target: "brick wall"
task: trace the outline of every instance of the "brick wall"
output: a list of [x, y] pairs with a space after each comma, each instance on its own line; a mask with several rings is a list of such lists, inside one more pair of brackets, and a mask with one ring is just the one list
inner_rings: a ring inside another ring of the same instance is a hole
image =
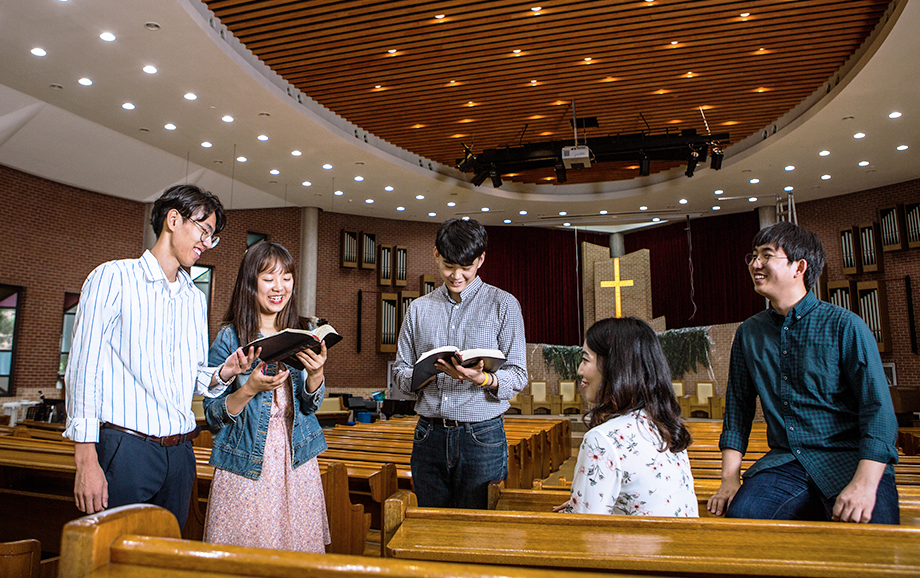
[[63, 397], [56, 387], [65, 293], [79, 293], [86, 276], [98, 265], [108, 260], [139, 257], [143, 249], [144, 208], [142, 204], [74, 188], [0, 166], [0, 197], [2, 204], [0, 215], [0, 283], [25, 287], [19, 310], [19, 329], [14, 347], [13, 390], [17, 399], [38, 400], [40, 389], [47, 398]]
[[854, 280], [858, 282], [865, 281], [886, 281], [893, 352], [881, 354], [882, 362], [895, 362], [899, 386], [920, 387], [920, 356], [911, 352], [909, 336], [905, 276], [911, 277], [915, 322], [920, 321], [920, 248], [888, 252], [882, 255], [884, 269], [883, 273], [865, 273], [858, 275], [843, 275], [841, 248], [838, 238], [839, 230], [848, 226], [861, 225], [878, 221], [878, 209], [893, 206], [898, 203], [915, 203], [920, 201], [920, 179], [823, 200], [800, 203], [796, 205], [799, 224], [817, 233], [823, 241], [827, 253], [826, 268], [828, 281]]

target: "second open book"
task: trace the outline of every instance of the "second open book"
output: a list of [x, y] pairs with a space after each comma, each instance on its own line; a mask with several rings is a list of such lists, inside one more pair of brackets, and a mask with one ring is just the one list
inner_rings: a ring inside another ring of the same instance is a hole
[[412, 379], [411, 390], [416, 391], [428, 384], [440, 371], [435, 364], [439, 359], [449, 363], [452, 358], [457, 360], [463, 367], [473, 367], [483, 360], [483, 372], [494, 372], [504, 364], [506, 357], [500, 350], [492, 349], [473, 349], [461, 350], [454, 346], [445, 346], [430, 350], [420, 356], [414, 365]]

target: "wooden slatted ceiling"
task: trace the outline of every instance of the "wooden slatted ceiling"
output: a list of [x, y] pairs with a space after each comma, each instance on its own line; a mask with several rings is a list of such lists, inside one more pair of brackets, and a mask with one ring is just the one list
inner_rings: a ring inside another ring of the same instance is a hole
[[[597, 116], [600, 127], [588, 130], [587, 138], [652, 130], [658, 132], [691, 128], [706, 133], [698, 107], [703, 106], [712, 132], [729, 132], [734, 143], [761, 131], [823, 86], [863, 43], [889, 7], [889, 1], [692, 0], [688, 1], [485, 1], [451, 0], [440, 2], [354, 0], [343, 2], [258, 0], [204, 0], [210, 9], [257, 57], [314, 100], [371, 133], [413, 153], [451, 166], [462, 154], [460, 140], [478, 151], [522, 143], [572, 139], [572, 100], [579, 116]], [[567, 172], [569, 184], [637, 178], [638, 163], [602, 163], [588, 170]], [[552, 168], [503, 177], [520, 182], [556, 182]], [[671, 169], [676, 163], [652, 162], [652, 171]], [[530, 8], [542, 7], [538, 16]]]

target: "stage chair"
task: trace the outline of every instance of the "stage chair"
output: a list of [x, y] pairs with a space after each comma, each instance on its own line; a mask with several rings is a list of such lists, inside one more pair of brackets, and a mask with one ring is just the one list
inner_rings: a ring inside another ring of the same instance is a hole
[[691, 412], [690, 409], [690, 398], [684, 395], [683, 381], [672, 381], [672, 386], [676, 397], [680, 407], [680, 412], [682, 417], [686, 418], [690, 417]]
[[711, 417], [711, 410], [709, 400], [713, 395], [713, 382], [697, 382], [697, 394], [695, 398], [691, 398], [690, 407], [690, 413], [691, 417], [698, 417], [692, 414], [699, 412], [705, 414], [705, 417]]
[[550, 400], [547, 396], [546, 387], [546, 381], [540, 380], [534, 380], [530, 382], [530, 394], [521, 394], [522, 402], [522, 414], [531, 415], [535, 415], [537, 409], [545, 409], [550, 413], [552, 410], [552, 404]]
[[574, 409], [576, 414], [580, 414], [582, 410], [581, 397], [576, 388], [576, 382], [573, 380], [563, 380], [559, 382], [560, 396], [560, 412], [563, 416], [570, 409]]
[[522, 394], [516, 394], [509, 400], [510, 404], [509, 413], [513, 410], [517, 410], [517, 414], [523, 414], [523, 405]]

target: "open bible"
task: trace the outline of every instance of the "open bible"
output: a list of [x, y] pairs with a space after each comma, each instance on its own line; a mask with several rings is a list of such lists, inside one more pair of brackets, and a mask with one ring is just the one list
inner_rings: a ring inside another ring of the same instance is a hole
[[506, 357], [500, 350], [492, 349], [473, 349], [461, 350], [454, 346], [446, 346], [430, 350], [419, 357], [414, 366], [412, 375], [411, 390], [416, 391], [428, 384], [441, 370], [436, 367], [435, 362], [440, 359], [448, 363], [452, 358], [457, 360], [463, 367], [474, 367], [482, 360], [484, 364], [483, 371], [488, 372], [494, 372], [504, 364]]
[[243, 349], [248, 351], [249, 347], [262, 348], [260, 359], [265, 362], [282, 362], [289, 366], [301, 370], [305, 369], [303, 365], [296, 357], [296, 353], [308, 349], [310, 349], [319, 354], [322, 342], [326, 343], [328, 349], [343, 339], [332, 326], [327, 324], [318, 327], [312, 330], [300, 329], [286, 329], [273, 335], [255, 340], [246, 345]]

